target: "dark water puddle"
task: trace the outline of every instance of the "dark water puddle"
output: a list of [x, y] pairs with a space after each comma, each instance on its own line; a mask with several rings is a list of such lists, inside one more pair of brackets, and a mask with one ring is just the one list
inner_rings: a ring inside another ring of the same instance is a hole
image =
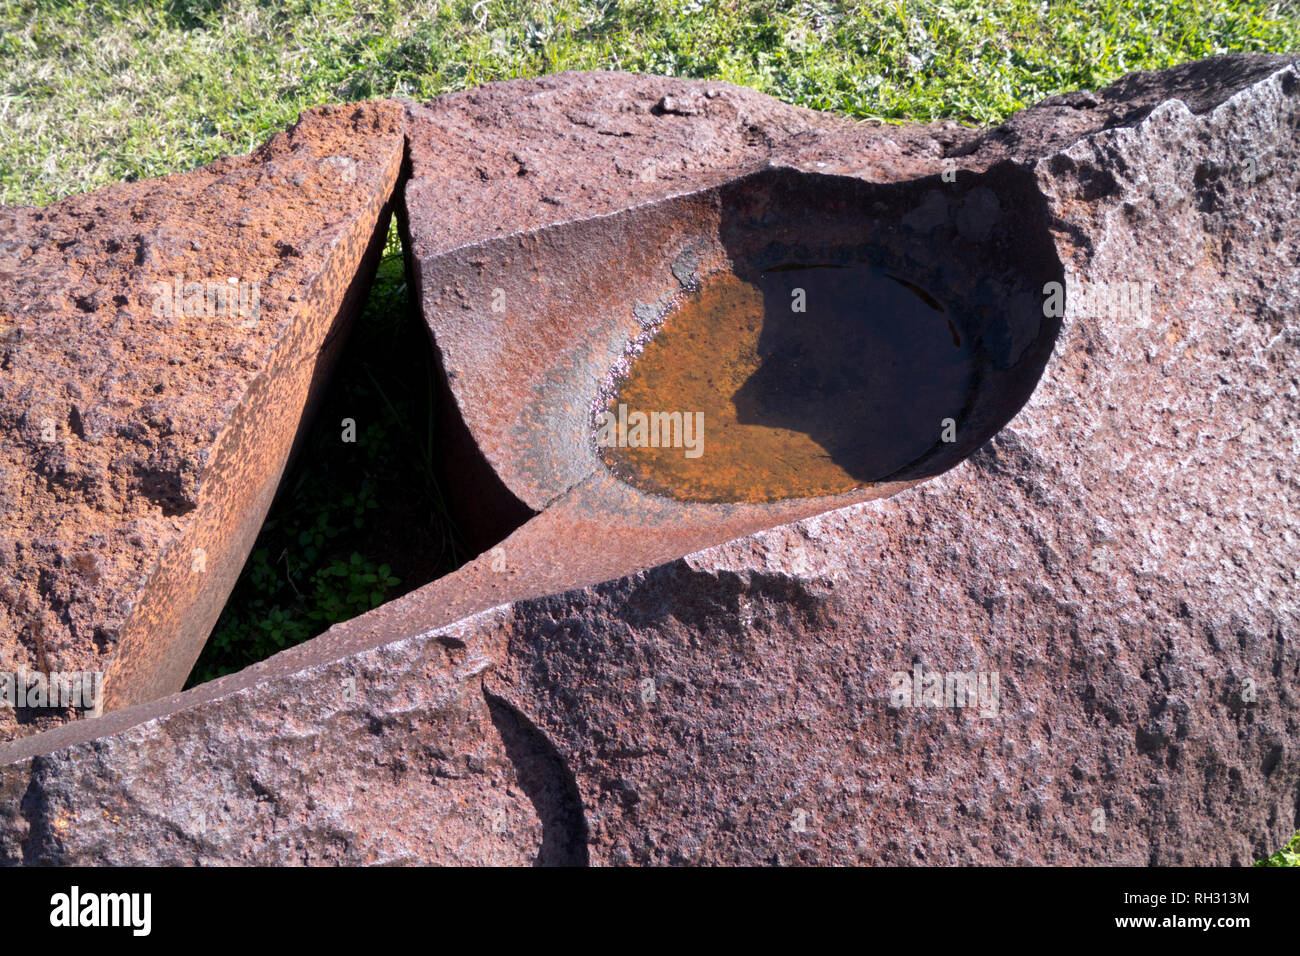
[[731, 273], [715, 274], [671, 312], [622, 380], [615, 383], [596, 442], [608, 468], [625, 482], [651, 493], [689, 502], [761, 502], [844, 492], [886, 479], [930, 453], [961, 419], [977, 384], [975, 351], [957, 316], [935, 295], [907, 279], [866, 264], [785, 264], [747, 281]]

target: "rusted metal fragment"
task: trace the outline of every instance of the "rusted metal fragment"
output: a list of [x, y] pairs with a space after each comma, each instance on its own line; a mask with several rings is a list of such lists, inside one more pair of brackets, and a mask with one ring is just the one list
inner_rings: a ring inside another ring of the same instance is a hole
[[[436, 799], [409, 814], [375, 859], [433, 859], [466, 841], [481, 858], [499, 805], [511, 830], [496, 847], [525, 860], [543, 832], [584, 833], [591, 862], [928, 862], [1243, 863], [1278, 845], [1294, 829], [1296, 657], [1296, 536], [1294, 318], [1300, 308], [1296, 269], [1297, 71], [1234, 58], [1128, 81], [1147, 111], [1126, 124], [1078, 99], [1064, 144], [1049, 134], [1057, 106], [1035, 114], [1050, 148], [1006, 168], [1001, 147], [961, 155], [955, 183], [942, 178], [943, 160], [974, 140], [951, 130], [885, 133], [838, 124], [764, 147], [723, 177], [622, 204], [610, 176], [595, 176], [584, 219], [565, 224], [484, 177], [465, 183], [426, 177], [424, 207], [411, 202], [409, 232], [433, 237], [417, 256], [424, 302], [464, 423], [509, 491], [538, 512], [503, 542], [454, 574], [228, 679], [11, 744], [0, 750], [9, 813], [0, 824], [6, 859], [150, 861], [157, 850], [65, 824], [116, 800], [120, 830], [147, 830], [161, 780], [126, 757], [134, 747], [203, 773], [168, 787], [168, 807], [205, 806], [206, 790], [221, 788], [236, 833], [289, 825], [315, 861], [329, 842], [312, 826], [350, 798], [331, 789], [323, 809], [291, 795], [283, 818], [247, 824], [265, 792], [302, 793], [301, 768], [238, 749], [222, 762], [200, 756], [209, 733], [349, 737], [331, 706], [301, 705], [303, 675], [338, 671], [384, 647], [436, 662], [439, 647], [481, 650], [487, 666], [460, 679], [513, 709], [547, 738], [503, 750], [514, 764], [543, 762], [550, 801], [503, 804], [486, 777], [455, 794], [472, 810], [453, 824]], [[1046, 223], [1042, 255], [1071, 290], [1051, 360], [1014, 419], [964, 463], [916, 488], [767, 504], [689, 504], [647, 495], [614, 479], [572, 429], [529, 429], [530, 422], [572, 422], [653, 299], [618, 287], [622, 273], [667, 291], [729, 250], [716, 239], [724, 191], [795, 181], [837, 196], [814, 167], [859, 138], [875, 143], [875, 159], [830, 170], [864, 178], [848, 192], [910, 202], [888, 244], [979, 242], [990, 205], [971, 194], [1007, 176]], [[481, 719], [439, 723], [442, 664], [372, 669], [374, 715], [420, 714], [415, 733], [361, 751], [379, 764], [436, 726], [445, 752], [474, 748], [489, 737]], [[468, 93], [433, 107], [468, 116], [464, 156], [512, 130], [505, 86], [479, 92], [486, 118], [475, 126]], [[977, 696], [965, 707], [892, 696], [929, 675], [972, 675]], [[627, 78], [661, 93], [643, 119], [699, 120], [687, 83]], [[1152, 283], [1146, 309], [1109, 311], [1095, 291], [1125, 282]], [[479, 296], [501, 287], [535, 308], [500, 330]], [[509, 85], [509, 91], [567, 104], [581, 96], [578, 77]], [[1187, 110], [1179, 83], [1213, 75], [1220, 88]], [[462, 201], [489, 226], [451, 228], [440, 215]], [[242, 846], [233, 835], [194, 859], [233, 860]], [[495, 376], [510, 349], [525, 387]], [[670, 241], [687, 232], [705, 245], [687, 258]], [[506, 235], [495, 238], [490, 202], [503, 202]], [[382, 794], [369, 813], [384, 816], [395, 798]], [[583, 819], [562, 807], [576, 792]]]
[[[594, 861], [613, 863], [1247, 863], [1284, 843], [1295, 829], [1295, 703], [1300, 695], [1297, 448], [1300, 399], [1295, 380], [1300, 281], [1293, 185], [1300, 170], [1300, 78], [1293, 66], [1237, 93], [1199, 117], [1177, 101], [1163, 102], [1133, 126], [1103, 131], [1033, 165], [1052, 210], [1072, 295], [1055, 356], [1037, 390], [1008, 427], [959, 468], [911, 491], [742, 540], [633, 579], [517, 606], [508, 664], [488, 680], [552, 738], [574, 772], [588, 812]], [[1130, 282], [1141, 286], [1142, 301], [1115, 308]]]
[[[852, 492], [846, 500], [863, 500], [949, 467], [997, 430], [1027, 397], [1052, 347], [1057, 322], [1042, 315], [1042, 288], [1064, 277], [1051, 238], [1048, 213], [1029, 174], [1006, 165], [984, 174], [964, 175], [945, 190], [937, 177], [906, 184], [875, 184], [784, 169], [760, 170], [720, 186], [608, 215], [468, 247], [418, 262], [417, 285], [458, 409], [479, 447], [510, 491], [536, 511], [588, 478], [608, 474], [595, 446], [592, 414], [612, 373], [655, 316], [684, 289], [680, 263], [688, 256], [696, 276], [725, 272], [747, 274], [784, 255], [816, 260], [869, 253], [882, 266], [943, 289], [984, 345], [981, 385], [966, 405], [950, 409], [960, 426], [958, 440], [885, 484]], [[731, 537], [729, 521], [764, 514], [765, 505], [693, 506], [642, 495], [632, 526], [659, 520], [695, 521], [712, 526], [718, 541]], [[963, 214], [983, 202], [994, 210], [978, 232], [967, 226]], [[943, 420], [929, 423], [937, 442]], [[707, 449], [697, 466], [711, 466]], [[826, 509], [812, 504], [804, 514]]]
[[[535, 733], [504, 705], [487, 701], [480, 682], [499, 642], [499, 614], [340, 660], [306, 668], [285, 681], [228, 689], [217, 699], [57, 757], [40, 757], [28, 782], [6, 769], [0, 784], [5, 823], [0, 859], [8, 864], [52, 862], [85, 865], [163, 864], [320, 865], [509, 865], [582, 863], [586, 858], [581, 813], [553, 762], [534, 742]], [[101, 795], [93, 809], [85, 800], [94, 791]]]
[[[0, 552], [0, 659], [6, 672], [106, 672], [103, 706], [112, 709], [179, 690], [227, 596], [267, 511], [311, 393], [325, 376], [351, 314], [357, 310], [380, 252], [403, 157], [403, 107], [393, 102], [316, 109], [253, 154], [158, 180], [112, 186], [40, 209], [0, 209], [0, 432], [0, 510], [4, 513]], [[28, 734], [72, 715], [66, 710], [6, 709], [0, 714], [0, 736]]]

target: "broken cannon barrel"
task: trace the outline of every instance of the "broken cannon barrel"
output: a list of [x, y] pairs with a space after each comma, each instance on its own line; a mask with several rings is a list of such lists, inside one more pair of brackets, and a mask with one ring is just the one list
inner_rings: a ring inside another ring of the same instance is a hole
[[[1226, 56], [1124, 78], [1101, 91], [1054, 97], [992, 129], [855, 124], [723, 84], [617, 74], [564, 74], [452, 94], [425, 105], [394, 101], [313, 111], [257, 153], [163, 180], [119, 185], [40, 210], [0, 210], [0, 414], [5, 537], [0, 543], [0, 646], [19, 667], [108, 671], [104, 715], [6, 713], [0, 755], [0, 859], [12, 863], [1248, 863], [1294, 832], [1300, 483], [1295, 480], [1296, 175], [1300, 78], [1293, 56]], [[452, 573], [230, 676], [176, 694], [245, 557], [373, 267], [390, 209], [398, 218], [415, 304], [431, 335], [442, 486], [477, 556]], [[260, 321], [184, 313], [185, 284], [233, 276], [260, 283]], [[157, 271], [181, 274], [180, 316], [152, 313], [148, 291]]]

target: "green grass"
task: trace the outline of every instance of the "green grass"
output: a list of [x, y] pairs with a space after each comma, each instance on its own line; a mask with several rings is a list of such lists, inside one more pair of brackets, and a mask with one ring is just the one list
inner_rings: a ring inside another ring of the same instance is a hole
[[1224, 51], [1300, 51], [1300, 22], [1295, 1], [1231, 0], [973, 0], [870, 2], [714, 0], [503, 0], [436, 2], [416, 0], [191, 0], [187, 2], [0, 0], [0, 202], [40, 204], [112, 181], [166, 174], [249, 149], [314, 104], [397, 95], [424, 98], [490, 81], [565, 69], [617, 69], [730, 80], [805, 106], [891, 120], [950, 118], [973, 124], [994, 122], [1050, 93], [1102, 85], [1129, 70], [1160, 67]]
[[[491, 81], [569, 69], [617, 69], [733, 81], [803, 106], [886, 120], [950, 119], [988, 125], [1052, 93], [1100, 86], [1133, 69], [1152, 69], [1223, 52], [1300, 51], [1300, 0], [965, 0], [844, 3], [827, 0], [554, 0], [451, 0], [194, 0], [187, 2], [0, 0], [0, 203], [42, 204], [110, 182], [162, 175], [249, 150], [313, 105], [395, 95], [421, 99]], [[375, 555], [360, 552], [377, 511], [377, 486], [394, 474], [393, 454], [418, 461], [429, 438], [406, 434], [420, 396], [417, 373], [404, 395], [389, 396], [362, 360], [333, 390], [294, 486], [273, 513], [195, 677], [213, 676], [319, 632], [322, 626], [366, 609], [415, 584], [410, 578], [456, 562], [455, 541], [442, 529], [442, 551], [428, 568], [410, 568], [405, 581]], [[371, 297], [360, 344], [402, 334], [393, 297], [403, 294], [391, 259]], [[364, 441], [341, 450], [334, 430], [340, 409], [362, 409]], [[1260, 865], [1300, 866], [1300, 836]]]

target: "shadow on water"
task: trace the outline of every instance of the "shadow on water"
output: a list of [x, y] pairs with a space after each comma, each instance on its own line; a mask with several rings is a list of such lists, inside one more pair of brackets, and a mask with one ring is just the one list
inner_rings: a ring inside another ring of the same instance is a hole
[[767, 432], [790, 431], [806, 435], [854, 485], [880, 481], [916, 462], [940, 442], [943, 420], [961, 418], [976, 382], [974, 352], [946, 309], [932, 296], [908, 282], [865, 264], [841, 265], [790, 266], [769, 271], [757, 278], [764, 308], [761, 329], [754, 352], [759, 365], [731, 397], [740, 424], [760, 426]]
[[608, 409], [702, 413], [702, 453], [688, 457], [680, 446], [636, 447], [637, 439], [601, 450], [607, 466], [624, 481], [653, 493], [691, 502], [764, 501], [835, 494], [883, 481], [929, 477], [951, 467], [992, 437], [1028, 398], [1051, 352], [1060, 321], [1043, 315], [1043, 284], [1061, 277], [1040, 196], [1019, 172], [1005, 171], [940, 186], [938, 179], [896, 187], [782, 172], [739, 184], [724, 198], [723, 238], [733, 269], [705, 276], [671, 312], [614, 391]]

